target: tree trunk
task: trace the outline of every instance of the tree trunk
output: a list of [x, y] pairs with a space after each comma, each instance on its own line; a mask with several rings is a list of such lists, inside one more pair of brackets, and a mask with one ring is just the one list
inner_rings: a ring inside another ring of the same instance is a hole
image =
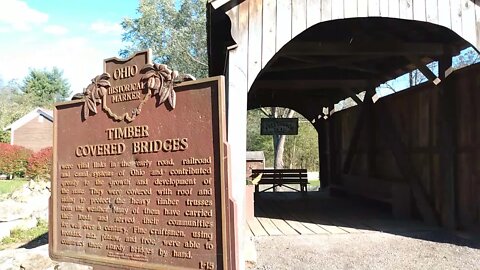
[[286, 135], [273, 135], [274, 137], [274, 153], [275, 158], [274, 163], [274, 168], [276, 169], [280, 169], [284, 168], [284, 164], [283, 157], [285, 145]]
[[[274, 149], [274, 169], [280, 169], [284, 168], [284, 163], [283, 159], [284, 151], [285, 147], [286, 135], [273, 135]], [[292, 118], [294, 115], [295, 111], [288, 109], [284, 109], [283, 116], [283, 118]], [[272, 108], [272, 115], [274, 118], [278, 118], [278, 113], [277, 108]]]

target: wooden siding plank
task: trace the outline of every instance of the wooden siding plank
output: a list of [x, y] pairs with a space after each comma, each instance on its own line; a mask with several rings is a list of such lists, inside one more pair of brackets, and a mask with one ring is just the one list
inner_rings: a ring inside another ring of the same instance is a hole
[[380, 16], [384, 17], [388, 17], [389, 11], [388, 0], [380, 0]]
[[226, 12], [227, 16], [230, 18], [231, 24], [231, 34], [235, 41], [236, 42], [238, 43], [238, 33], [239, 31], [238, 26], [239, 26], [238, 22], [239, 18], [238, 13], [238, 7], [234, 7]]
[[344, 4], [343, 0], [336, 0], [332, 6], [332, 20], [337, 19], [343, 19], [344, 17]]
[[400, 9], [400, 18], [405, 19], [413, 19], [413, 9], [412, 4], [413, 0], [401, 0], [399, 1]]
[[380, 14], [380, 0], [369, 0], [368, 3], [368, 16], [370, 17], [379, 16]]
[[293, 38], [297, 35], [303, 32], [306, 28], [307, 11], [306, 0], [292, 0], [292, 38]]
[[450, 4], [450, 0], [438, 0], [438, 2], [439, 24], [448, 28], [452, 27], [451, 26], [451, 17], [450, 10], [451, 6]]
[[399, 16], [400, 9], [399, 0], [389, 0], [389, 17], [395, 18], [399, 18], [400, 14]]
[[470, 1], [472, 0], [462, 0], [462, 32], [463, 38], [473, 45], [475, 45], [477, 40], [476, 23], [475, 14], [475, 4]]
[[327, 21], [332, 19], [332, 0], [322, 0], [321, 7], [321, 21]]
[[263, 36], [262, 43], [262, 68], [266, 66], [268, 62], [274, 55], [276, 51], [276, 0], [263, 0], [263, 6], [262, 13], [263, 11], [262, 21], [263, 19], [262, 28], [262, 32]]
[[400, 136], [400, 133], [396, 127], [396, 124], [391, 114], [389, 109], [385, 103], [379, 101], [378, 106], [380, 113], [378, 113], [379, 128], [383, 135], [382, 137], [388, 142], [390, 149], [394, 155], [397, 164], [405, 178], [409, 181], [413, 194], [422, 217], [423, 217], [424, 221], [432, 225], [437, 225], [438, 221], [433, 207], [425, 192], [424, 188], [421, 185], [421, 181], [417, 175], [406, 150], [406, 145]]
[[276, 38], [276, 51], [278, 52], [285, 44], [291, 40], [292, 32], [292, 23], [291, 0], [283, 0], [281, 1], [277, 1], [277, 16], [276, 14], [277, 19], [276, 28], [277, 26], [276, 33], [277, 33]]
[[250, 0], [248, 6], [249, 10], [248, 23], [248, 85], [247, 87], [250, 88], [256, 78], [262, 67], [262, 14], [262, 0]]
[[345, 12], [344, 10], [345, 18], [348, 18], [357, 17], [358, 13], [358, 8], [357, 3], [358, 5], [358, 0], [344, 0], [344, 6]]
[[[239, 205], [243, 205], [244, 183], [239, 180], [245, 181], [245, 156], [241, 154], [244, 153], [246, 145], [246, 117], [238, 117], [238, 115], [246, 115], [248, 86], [247, 88], [248, 77], [247, 76], [248, 60], [247, 56], [248, 52], [247, 48], [248, 44], [248, 2], [244, 2], [237, 6], [238, 10], [234, 12], [238, 14], [238, 29], [235, 40], [239, 44], [237, 48], [229, 51], [228, 80], [228, 91], [226, 95], [226, 101], [229, 105], [227, 110], [231, 113], [227, 113], [227, 127], [230, 132], [227, 132], [228, 142], [236, 142], [230, 147], [231, 159], [231, 163], [235, 166], [231, 166], [232, 180], [233, 185], [232, 192]], [[242, 226], [245, 219], [243, 211], [238, 211], [238, 220], [242, 222], [236, 226]], [[239, 238], [243, 237], [244, 231], [238, 230]], [[239, 124], [239, 128], [234, 126]]]
[[306, 2], [307, 8], [306, 6], [307, 18], [307, 27], [310, 27], [320, 22], [320, 21], [321, 1], [315, 0], [307, 0]]
[[438, 16], [438, 0], [427, 0], [425, 1], [426, 5], [426, 21], [431, 23], [438, 24], [439, 21]]
[[[475, 9], [476, 27], [477, 37], [476, 44], [475, 44], [477, 49], [480, 48], [480, 0], [475, 0]], [[480, 214], [479, 212], [479, 216], [480, 218]]]
[[248, 53], [249, 35], [248, 31], [249, 15], [249, 1], [245, 1], [247, 2], [243, 2], [239, 5], [238, 14], [238, 48], [237, 47], [239, 57], [236, 62], [238, 66], [239, 71], [247, 78], [242, 79], [240, 78], [234, 78], [242, 81], [238, 82], [240, 92], [241, 90], [243, 95], [245, 93], [242, 91], [248, 92]]
[[459, 0], [452, 0], [450, 1], [451, 7], [450, 11], [451, 13], [451, 29], [455, 32], [460, 35], [462, 34], [462, 18], [461, 20], [462, 12], [461, 1]]
[[[358, 0], [358, 17], [367, 17], [368, 15], [368, 0]], [[397, 1], [399, 0], [395, 0]]]
[[426, 21], [426, 5], [425, 0], [417, 0], [413, 2], [413, 16], [414, 20], [422, 21]]

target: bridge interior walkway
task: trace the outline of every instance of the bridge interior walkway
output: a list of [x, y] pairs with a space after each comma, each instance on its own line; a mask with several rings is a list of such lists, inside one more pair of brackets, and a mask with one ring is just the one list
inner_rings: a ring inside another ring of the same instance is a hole
[[394, 219], [389, 206], [353, 197], [341, 197], [331, 196], [325, 191], [313, 191], [308, 193], [292, 192], [267, 192], [259, 194], [255, 199], [255, 217], [247, 223], [247, 235], [252, 236], [280, 236], [284, 235], [345, 234], [383, 232], [403, 235], [425, 231], [438, 230], [438, 227], [429, 226], [419, 220], [409, 219]]

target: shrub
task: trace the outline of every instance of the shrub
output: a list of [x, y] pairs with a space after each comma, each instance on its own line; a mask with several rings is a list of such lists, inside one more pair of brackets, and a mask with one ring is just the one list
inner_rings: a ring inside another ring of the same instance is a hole
[[31, 155], [32, 156], [28, 159], [27, 176], [37, 180], [42, 179], [50, 179], [51, 175], [52, 165], [53, 154], [52, 153], [52, 147], [48, 147], [41, 150]]
[[25, 174], [27, 166], [27, 161], [31, 155], [31, 151], [23, 147], [19, 146], [11, 145], [7, 143], [0, 143], [0, 173], [3, 173], [16, 176], [23, 177]]

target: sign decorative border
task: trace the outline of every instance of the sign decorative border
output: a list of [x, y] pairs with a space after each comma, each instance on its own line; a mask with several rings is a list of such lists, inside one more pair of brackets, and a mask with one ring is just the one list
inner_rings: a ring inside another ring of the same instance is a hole
[[118, 115], [111, 110], [107, 105], [106, 99], [108, 90], [111, 86], [110, 79], [111, 75], [106, 72], [93, 78], [90, 84], [85, 88], [83, 93], [84, 99], [83, 112], [83, 116], [85, 120], [92, 114], [97, 114], [97, 105], [101, 104], [104, 111], [112, 118], [117, 121], [123, 121], [132, 122], [141, 112], [143, 106], [147, 100], [151, 97], [157, 96], [159, 100], [159, 105], [166, 102], [174, 110], [176, 103], [176, 94], [174, 88], [176, 84], [187, 81], [196, 80], [193, 76], [186, 74], [179, 75], [178, 71], [170, 69], [167, 65], [161, 64], [147, 64], [139, 71], [143, 74], [141, 81], [144, 85], [144, 91], [147, 92], [139, 104], [130, 114], [127, 112], [122, 115]]

